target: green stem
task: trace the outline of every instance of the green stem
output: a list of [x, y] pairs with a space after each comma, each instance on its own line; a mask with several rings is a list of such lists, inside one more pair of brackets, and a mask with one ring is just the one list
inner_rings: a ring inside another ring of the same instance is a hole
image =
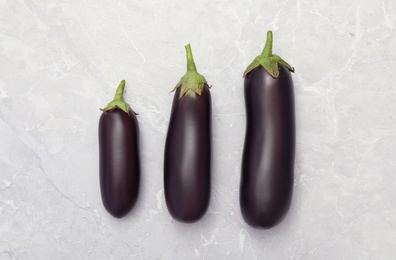
[[115, 97], [114, 97], [113, 101], [119, 101], [124, 102], [124, 98], [123, 96], [125, 85], [125, 80], [122, 80], [119, 85], [116, 91]]
[[105, 112], [113, 109], [117, 107], [123, 110], [124, 112], [129, 113], [130, 107], [124, 100], [123, 94], [124, 92], [125, 84], [126, 84], [125, 80], [122, 80], [119, 85], [116, 91], [116, 93], [113, 100], [103, 109], [100, 109]]
[[189, 95], [194, 98], [198, 95], [200, 96], [203, 90], [205, 84], [207, 84], [206, 80], [203, 76], [198, 73], [195, 64], [190, 44], [189, 44], [185, 46], [186, 51], [187, 63], [187, 70], [185, 74], [174, 88], [172, 91], [179, 89], [177, 88], [181, 88], [179, 96], [179, 99], [185, 95]]
[[266, 44], [265, 45], [263, 50], [261, 54], [262, 57], [268, 57], [272, 56], [273, 39], [273, 36], [272, 31], [268, 31], [267, 34]]
[[197, 72], [195, 64], [193, 57], [192, 51], [191, 49], [191, 45], [189, 44], [185, 46], [186, 51], [187, 63], [187, 71]]
[[257, 67], [261, 67], [270, 74], [273, 78], [277, 78], [279, 75], [279, 65], [286, 67], [289, 71], [294, 72], [294, 68], [291, 66], [280, 57], [272, 53], [273, 41], [273, 35], [271, 31], [267, 31], [267, 36], [266, 43], [262, 52], [261, 55], [257, 56], [253, 61], [247, 68], [244, 73], [244, 77], [253, 70], [257, 68]]

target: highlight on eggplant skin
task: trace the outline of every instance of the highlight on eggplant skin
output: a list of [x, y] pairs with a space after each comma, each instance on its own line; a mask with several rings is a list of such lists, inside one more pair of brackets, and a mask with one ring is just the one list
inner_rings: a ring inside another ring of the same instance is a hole
[[272, 33], [268, 31], [267, 42], [262, 54], [256, 58], [246, 70], [244, 76], [244, 91], [246, 111], [246, 132], [242, 160], [242, 167], [240, 189], [240, 205], [243, 218], [250, 226], [258, 228], [270, 228], [280, 223], [286, 215], [291, 204], [294, 179], [295, 137], [295, 123], [294, 90], [290, 71], [295, 71], [292, 67], [276, 55], [272, 55]]
[[187, 71], [175, 88], [175, 93], [166, 140], [164, 155], [164, 191], [167, 208], [172, 217], [178, 221], [186, 223], [191, 223], [197, 221], [203, 217], [209, 205], [210, 199], [211, 173], [211, 148], [212, 150], [211, 119], [212, 114], [211, 107], [211, 97], [209, 88], [204, 77], [196, 71], [194, 60], [193, 61], [190, 44], [186, 46], [187, 58]]
[[104, 109], [99, 122], [99, 151], [100, 185], [102, 202], [106, 210], [114, 217], [120, 218], [126, 215], [134, 206], [138, 198], [140, 178], [139, 132], [138, 122], [135, 114], [127, 103], [123, 99], [123, 93], [126, 81], [122, 81], [119, 86], [114, 100]]

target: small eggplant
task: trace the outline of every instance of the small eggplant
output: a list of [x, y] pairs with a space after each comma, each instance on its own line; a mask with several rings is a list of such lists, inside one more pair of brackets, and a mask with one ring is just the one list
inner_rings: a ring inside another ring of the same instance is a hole
[[140, 174], [139, 135], [138, 122], [135, 114], [127, 103], [123, 100], [123, 93], [126, 81], [122, 80], [116, 92], [114, 100], [105, 107], [99, 121], [99, 143], [100, 165], [100, 184], [102, 201], [104, 206], [109, 213], [116, 218], [120, 218], [126, 215], [133, 207], [137, 200], [139, 190]]
[[295, 72], [293, 68], [278, 56], [272, 54], [272, 33], [270, 30], [267, 34], [267, 41], [263, 51], [248, 67], [244, 74], [244, 89], [247, 123], [244, 147], [243, 151], [240, 190], [240, 205], [243, 218], [250, 226], [260, 228], [269, 228], [278, 224], [286, 215], [291, 203], [294, 179], [295, 139], [295, 118], [293, 84], [290, 72]]
[[187, 61], [187, 72], [181, 79], [174, 89], [175, 91], [167, 136], [166, 140], [164, 162], [164, 192], [167, 206], [170, 213], [173, 218], [179, 221], [189, 223], [199, 220], [204, 214], [208, 208], [210, 197], [211, 171], [211, 95], [205, 78], [197, 72], [193, 58], [190, 45], [186, 45]]

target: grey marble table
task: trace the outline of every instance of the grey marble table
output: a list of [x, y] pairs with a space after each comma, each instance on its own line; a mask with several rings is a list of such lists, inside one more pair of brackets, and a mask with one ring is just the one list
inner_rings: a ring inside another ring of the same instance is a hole
[[[207, 0], [177, 1], [91, 1], [0, 0], [0, 259], [303, 259], [395, 259], [396, 219], [396, 32], [396, 3], [391, 0], [346, 0], [212, 1]], [[297, 69], [294, 75], [297, 125], [297, 145], [295, 169], [294, 196], [289, 214], [281, 224], [270, 230], [257, 230], [246, 225], [241, 217], [238, 200], [242, 150], [245, 131], [245, 115], [242, 72], [255, 56], [260, 53], [264, 44], [267, 30], [274, 32], [274, 50]], [[163, 151], [173, 95], [169, 93], [185, 71], [184, 45], [191, 43], [197, 67], [212, 86], [213, 110], [213, 166], [211, 203], [207, 213], [201, 221], [190, 225], [182, 224], [172, 219], [167, 211], [163, 191]], [[132, 212], [122, 219], [115, 219], [106, 212], [101, 202], [98, 173], [98, 121], [102, 108], [110, 101], [121, 78], [127, 80], [126, 99], [139, 114], [141, 141], [142, 179], [139, 200]]]

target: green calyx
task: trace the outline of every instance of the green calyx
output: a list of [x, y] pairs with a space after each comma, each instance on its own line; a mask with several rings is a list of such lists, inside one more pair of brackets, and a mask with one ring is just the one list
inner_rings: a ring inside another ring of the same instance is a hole
[[113, 109], [117, 108], [117, 107], [123, 110], [124, 112], [129, 113], [129, 110], [132, 110], [133, 113], [133, 111], [130, 107], [124, 100], [123, 96], [125, 85], [125, 80], [122, 80], [119, 85], [116, 91], [115, 97], [114, 98], [105, 108], [101, 109], [102, 111], [106, 112]]
[[280, 57], [276, 55], [272, 54], [273, 38], [272, 31], [268, 31], [267, 34], [267, 38], [265, 46], [261, 54], [262, 55], [257, 56], [253, 61], [247, 68], [244, 73], [243, 76], [244, 77], [250, 72], [254, 69], [260, 66], [262, 66], [273, 78], [277, 78], [279, 75], [279, 64], [280, 64], [284, 66], [292, 72], [294, 72], [294, 68], [291, 66]]
[[179, 99], [185, 95], [190, 95], [194, 97], [195, 97], [196, 93], [197, 95], [201, 95], [202, 92], [205, 84], [207, 84], [207, 82], [205, 78], [197, 72], [197, 71], [193, 57], [191, 48], [190, 44], [189, 44], [185, 46], [187, 59], [187, 71], [175, 87], [171, 92], [175, 91], [179, 88], [181, 88]]

